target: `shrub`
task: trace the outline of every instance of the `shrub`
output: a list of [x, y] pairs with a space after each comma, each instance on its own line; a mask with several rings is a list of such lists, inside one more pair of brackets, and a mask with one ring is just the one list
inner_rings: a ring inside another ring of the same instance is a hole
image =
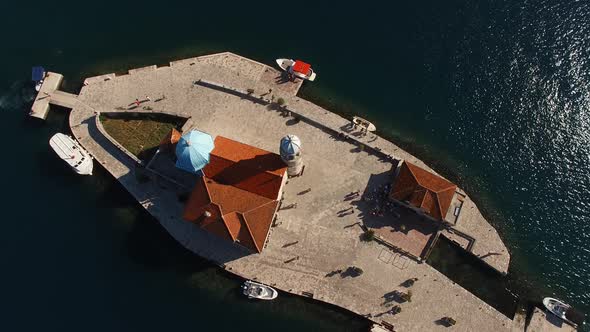
[[285, 104], [285, 100], [281, 97], [280, 96], [277, 100], [277, 104], [280, 106], [286, 105]]
[[407, 293], [401, 293], [400, 296], [401, 299], [408, 302], [411, 302], [412, 295], [412, 291], [410, 290], [408, 290]]
[[374, 231], [369, 229], [370, 230], [365, 231], [363, 235], [363, 240], [369, 242], [374, 240], [375, 239], [375, 235]]
[[247, 91], [248, 94], [253, 94], [254, 93], [254, 89], [250, 88], [248, 88]]

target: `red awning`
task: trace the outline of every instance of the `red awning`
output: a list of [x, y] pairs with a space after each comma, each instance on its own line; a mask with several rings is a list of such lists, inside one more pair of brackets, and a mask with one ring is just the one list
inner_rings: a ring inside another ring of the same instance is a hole
[[298, 60], [296, 60], [293, 66], [293, 71], [306, 75], [308, 74], [311, 67], [311, 65], [302, 61]]

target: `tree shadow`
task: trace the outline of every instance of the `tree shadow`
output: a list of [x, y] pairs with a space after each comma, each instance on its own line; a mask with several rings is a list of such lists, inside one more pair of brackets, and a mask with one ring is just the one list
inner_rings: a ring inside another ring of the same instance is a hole
[[343, 229], [346, 229], [351, 228], [358, 225], [359, 226], [360, 226], [360, 222], [355, 222], [355, 223], [348, 225], [344, 226]]
[[284, 125], [291, 126], [298, 124], [300, 121], [300, 119], [296, 118], [292, 118], [288, 120], [284, 123], [286, 124]]
[[387, 314], [394, 315], [395, 315], [401, 312], [401, 308], [400, 307], [396, 305], [391, 308], [387, 310], [382, 312], [375, 315], [373, 316], [376, 317], [380, 317]]
[[344, 271], [341, 269], [337, 269], [339, 270], [334, 270], [326, 274], [325, 277], [332, 277], [336, 275], [340, 274]]
[[346, 212], [341, 212], [337, 213], [337, 217], [341, 218], [351, 215], [355, 213], [354, 209], [350, 210]]
[[450, 327], [454, 325], [449, 321], [448, 317], [444, 317], [434, 321], [435, 325], [447, 327]]
[[384, 300], [383, 304], [387, 304], [392, 302], [403, 303], [407, 302], [407, 299], [405, 298], [403, 293], [397, 290], [394, 290], [383, 295]]
[[356, 147], [349, 150], [349, 152], [354, 153], [359, 153], [363, 151], [363, 150], [360, 146], [356, 146]]
[[418, 279], [419, 278], [410, 278], [401, 283], [400, 286], [402, 286], [408, 288], [413, 286], [414, 284]]
[[352, 266], [348, 267], [347, 268], [347, 269], [341, 272], [340, 275], [341, 278], [345, 278], [349, 277], [354, 278], [359, 276], [362, 274], [362, 270], [356, 267]]

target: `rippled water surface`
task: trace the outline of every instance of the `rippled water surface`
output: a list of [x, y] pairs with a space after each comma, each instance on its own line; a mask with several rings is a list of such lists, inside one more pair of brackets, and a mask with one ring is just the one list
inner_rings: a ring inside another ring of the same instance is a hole
[[465, 179], [470, 185], [483, 187], [492, 200], [483, 204], [496, 211], [497, 221], [513, 253], [514, 270], [524, 273], [531, 282], [545, 286], [547, 290], [578, 304], [588, 310], [590, 303], [590, 168], [590, 27], [588, 2], [554, 2], [546, 1], [496, 7], [497, 15], [463, 37], [459, 44], [462, 50], [454, 55], [451, 61], [455, 68], [451, 80], [450, 117], [448, 142], [455, 145], [464, 157], [459, 166], [477, 173], [477, 180]]
[[[4, 177], [2, 251], [6, 271], [0, 279], [9, 291], [3, 295], [15, 313], [6, 324], [20, 324], [31, 329], [74, 329], [82, 324], [95, 325], [97, 330], [161, 329], [168, 322], [175, 322], [174, 329], [206, 325], [229, 329], [227, 310], [247, 329], [256, 329], [256, 316], [299, 330], [359, 330], [363, 325], [336, 312], [290, 298], [271, 307], [246, 305], [231, 293], [237, 283], [183, 256], [157, 229], [140, 227], [147, 219], [103, 171], [91, 179], [76, 178], [50, 153], [46, 141], [54, 131], [68, 130], [64, 111], [55, 111], [44, 125], [30, 122], [23, 115], [33, 97], [26, 85], [32, 65], [41, 64], [66, 76], [65, 88], [76, 92], [83, 77], [208, 53], [230, 50], [272, 65], [274, 57], [298, 57], [310, 61], [318, 73], [318, 81], [305, 86], [301, 94], [339, 112], [359, 114], [376, 123], [380, 130], [468, 190], [503, 237], [512, 253], [511, 273], [518, 289], [535, 289], [530, 296], [555, 295], [590, 313], [590, 3], [586, 1], [429, 1], [387, 4], [357, 3], [333, 5], [324, 2], [300, 9], [309, 19], [296, 19], [272, 3], [158, 3], [147, 0], [137, 5], [108, 1], [89, 3], [2, 3], [0, 27], [4, 33], [0, 87], [0, 136], [4, 145], [4, 161], [0, 167]], [[35, 320], [23, 318], [43, 305], [43, 319]]]

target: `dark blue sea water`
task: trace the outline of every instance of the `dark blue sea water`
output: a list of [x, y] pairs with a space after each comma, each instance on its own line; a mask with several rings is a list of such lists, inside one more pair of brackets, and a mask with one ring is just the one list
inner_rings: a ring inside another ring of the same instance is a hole
[[146, 1], [134, 4], [107, 0], [98, 2], [3, 2], [0, 6], [3, 40], [0, 82], [0, 137], [5, 147], [0, 172], [4, 179], [1, 255], [4, 266], [0, 282], [6, 309], [2, 325], [25, 330], [91, 330], [232, 329], [261, 330], [260, 321], [294, 330], [360, 330], [365, 324], [335, 310], [288, 297], [270, 304], [250, 304], [237, 297], [237, 282], [181, 249], [146, 216], [109, 176], [100, 170], [91, 178], [76, 177], [48, 150], [47, 139], [56, 131], [67, 131], [67, 114], [56, 109], [45, 124], [33, 123], [23, 116], [33, 96], [26, 86], [31, 66], [39, 64], [66, 75], [65, 88], [76, 92], [83, 77], [203, 54], [229, 50], [271, 65], [276, 57], [297, 57], [311, 62], [318, 73], [317, 81], [304, 87], [303, 96], [342, 113], [358, 114], [375, 122], [381, 131], [466, 189], [501, 233], [512, 254], [511, 288], [534, 289], [533, 296], [554, 295], [590, 313], [590, 3], [586, 1], [425, 1], [398, 3], [317, 3], [292, 9], [277, 6], [276, 2], [202, 2], [180, 3]]

